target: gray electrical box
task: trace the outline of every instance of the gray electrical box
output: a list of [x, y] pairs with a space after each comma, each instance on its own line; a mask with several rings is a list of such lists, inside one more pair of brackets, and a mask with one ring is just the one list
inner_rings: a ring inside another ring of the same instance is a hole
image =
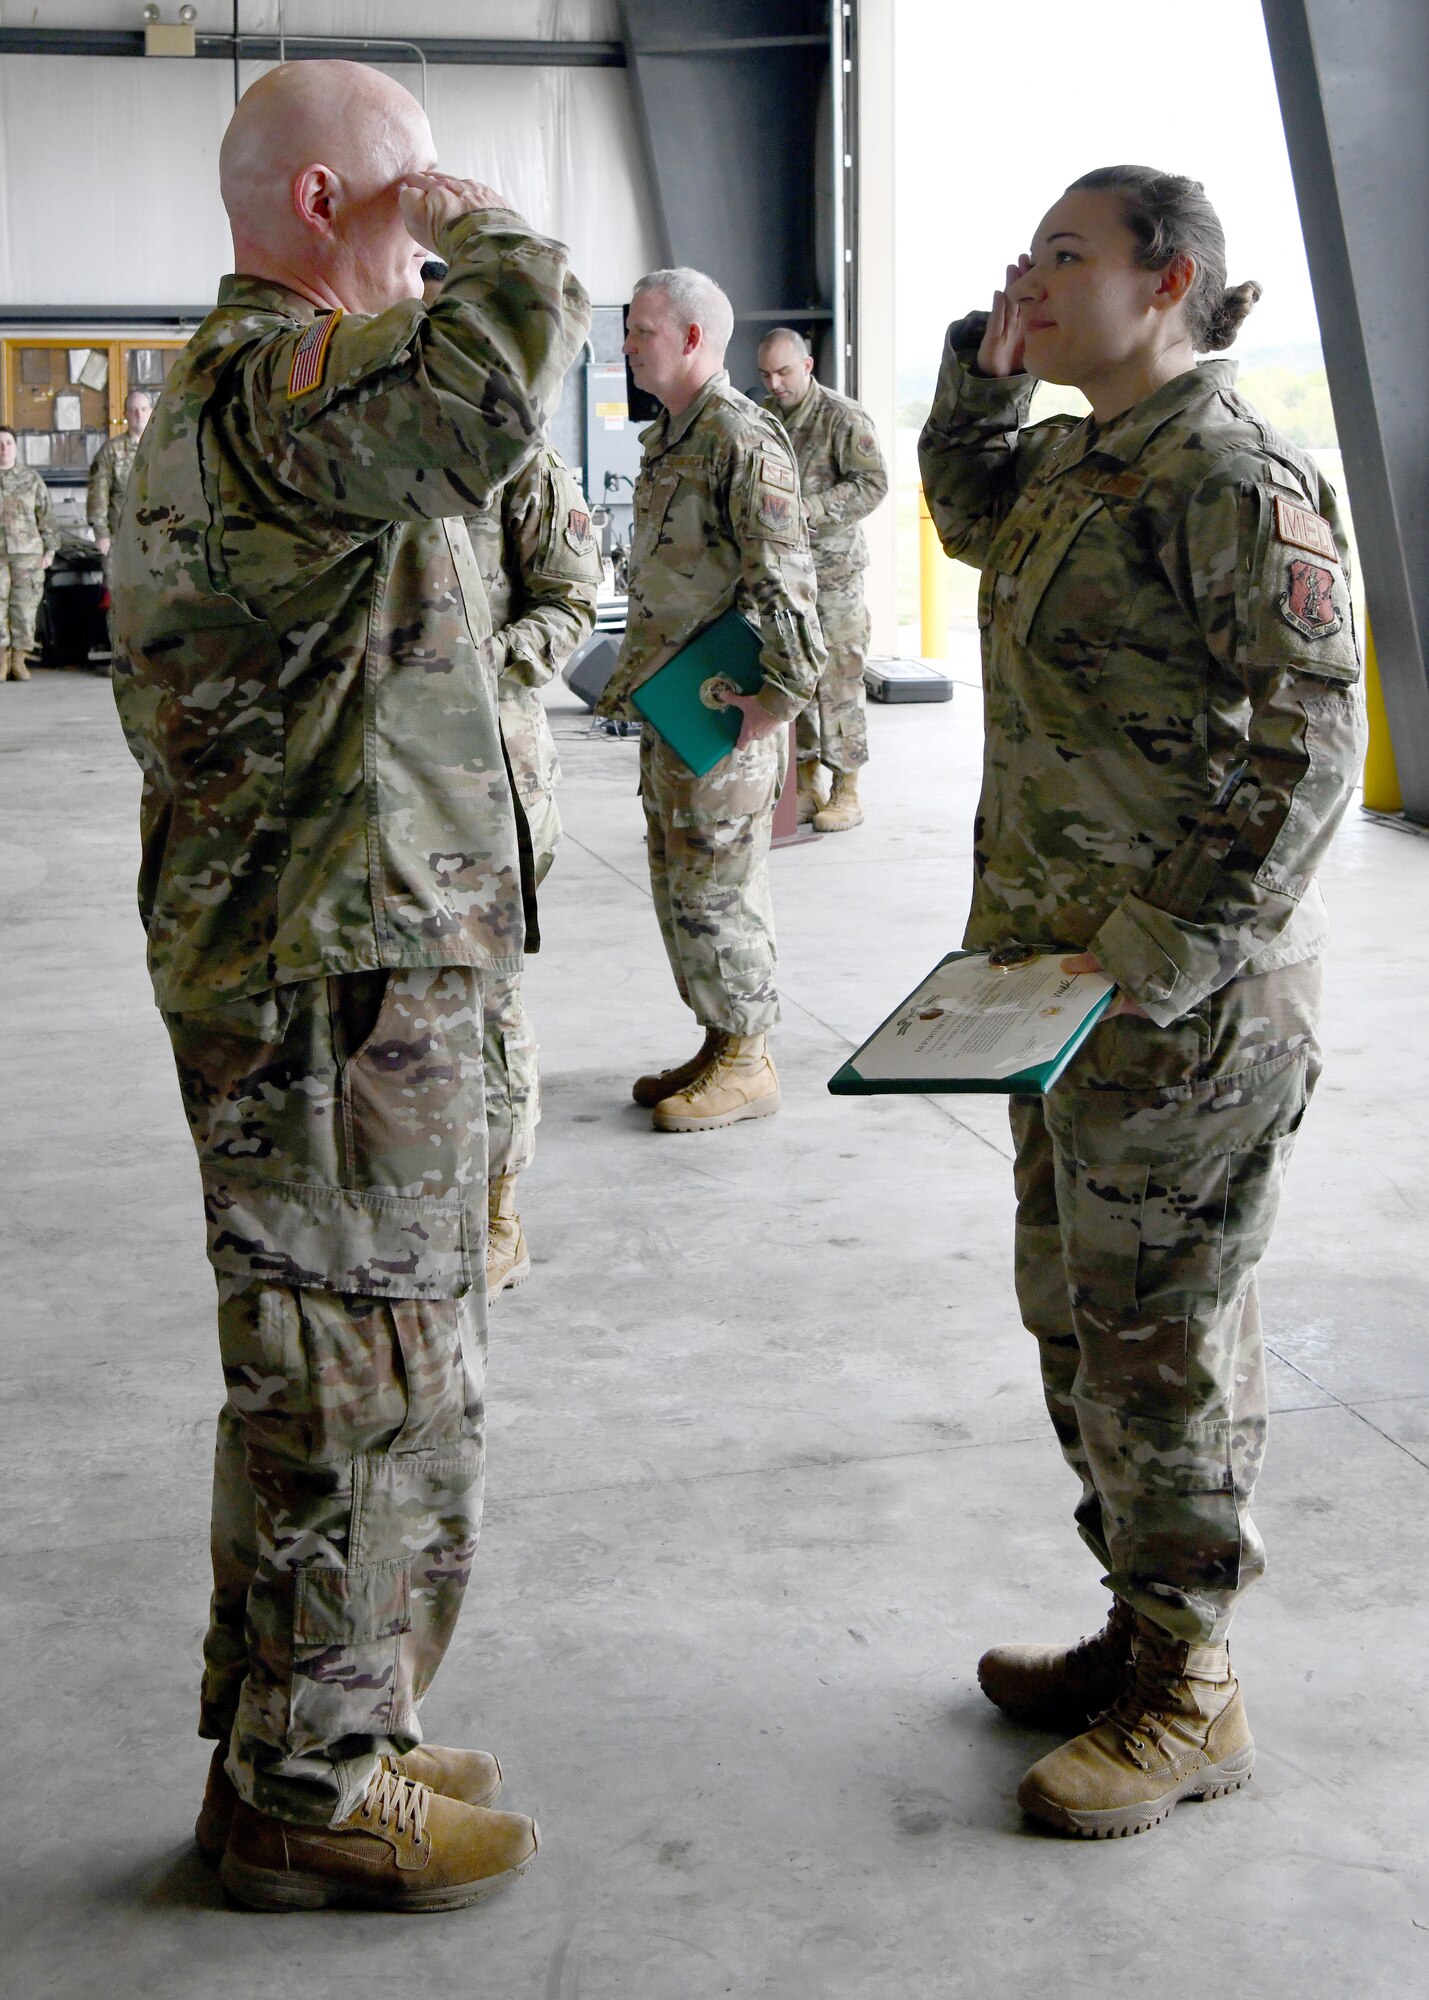
[[588, 363], [585, 370], [585, 491], [593, 507], [611, 509], [613, 538], [628, 550], [631, 539], [633, 487], [642, 457], [639, 435], [641, 425], [631, 420], [627, 398], [627, 381], [624, 361]]

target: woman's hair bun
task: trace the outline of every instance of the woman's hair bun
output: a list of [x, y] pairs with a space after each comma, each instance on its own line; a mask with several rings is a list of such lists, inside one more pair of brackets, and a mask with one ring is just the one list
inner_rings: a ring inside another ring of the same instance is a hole
[[1253, 279], [1225, 289], [1219, 304], [1210, 313], [1202, 345], [1205, 351], [1222, 351], [1233, 343], [1246, 317], [1262, 295], [1262, 286]]

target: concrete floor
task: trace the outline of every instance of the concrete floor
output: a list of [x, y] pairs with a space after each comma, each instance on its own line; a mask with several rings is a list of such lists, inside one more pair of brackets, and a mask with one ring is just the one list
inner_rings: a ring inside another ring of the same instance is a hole
[[532, 1876], [486, 1907], [421, 1922], [353, 1913], [269, 1918], [230, 1909], [188, 1840], [208, 1751], [193, 1735], [212, 1419], [221, 1394], [192, 1160], [132, 913], [137, 782], [102, 680], [45, 674], [0, 692], [0, 880], [4, 925], [4, 1449], [10, 1472], [0, 1546], [7, 1667], [0, 1976], [5, 1993], [189, 2000], [476, 1993], [497, 2000], [873, 2000], [1105, 1995], [1232, 1988], [1240, 1996], [1400, 1996], [1429, 1991], [1429, 1357], [1424, 1338], [1423, 996], [1429, 976], [1429, 843], [1351, 815], [1327, 874], [1339, 940], [1329, 973], [1328, 1071], [1303, 1139], [1263, 1287], [1277, 1417], [1258, 1509], [1273, 1569], [1238, 1624], [1235, 1649], [1261, 1754], [1253, 1786], [1134, 1842], [1071, 1845], [1030, 1831], [1012, 1803], [1019, 1774], [1049, 1743], [1001, 1721], [975, 1689], [976, 1656], [998, 1638], [1075, 1636], [1102, 1615], [1095, 1569], [1070, 1530], [1072, 1484], [1049, 1437], [1009, 1278], [1009, 1141], [995, 1100], [830, 1099], [826, 1076], [961, 931], [977, 753], [977, 695], [963, 684], [952, 707], [873, 710], [868, 826], [777, 857], [786, 1110], [723, 1135], [657, 1138], [627, 1098], [630, 1076], [691, 1046], [646, 899], [633, 744], [591, 738], [563, 688], [554, 696], [569, 837], [544, 901], [548, 947], [530, 973], [547, 1079], [541, 1150], [523, 1201], [537, 1269], [493, 1323], [486, 1540], [461, 1630], [425, 1713], [433, 1738], [500, 1748], [511, 1802], [539, 1813], [545, 1846]]

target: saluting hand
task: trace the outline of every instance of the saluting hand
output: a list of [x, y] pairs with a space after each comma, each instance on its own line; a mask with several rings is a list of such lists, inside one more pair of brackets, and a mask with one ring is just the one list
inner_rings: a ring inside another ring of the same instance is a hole
[[439, 232], [465, 214], [486, 209], [507, 209], [510, 205], [504, 197], [485, 184], [433, 171], [405, 176], [398, 191], [399, 206], [403, 221], [413, 239], [434, 254], [440, 254], [437, 239]]
[[1024, 372], [1024, 342], [1021, 307], [1009, 298], [1012, 288], [1031, 266], [1032, 258], [1024, 252], [1015, 263], [1006, 267], [1005, 287], [994, 292], [988, 323], [976, 359], [977, 370], [985, 376], [1000, 377]]

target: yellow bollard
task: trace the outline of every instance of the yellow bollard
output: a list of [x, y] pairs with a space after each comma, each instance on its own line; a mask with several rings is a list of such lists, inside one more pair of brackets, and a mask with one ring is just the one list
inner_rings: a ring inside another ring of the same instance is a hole
[[1363, 775], [1363, 804], [1366, 810], [1385, 814], [1402, 812], [1403, 802], [1371, 628], [1366, 618], [1365, 651], [1365, 688], [1369, 732]]
[[919, 491], [919, 521], [921, 653], [925, 659], [943, 659], [947, 657], [947, 631], [946, 558], [921, 485]]

